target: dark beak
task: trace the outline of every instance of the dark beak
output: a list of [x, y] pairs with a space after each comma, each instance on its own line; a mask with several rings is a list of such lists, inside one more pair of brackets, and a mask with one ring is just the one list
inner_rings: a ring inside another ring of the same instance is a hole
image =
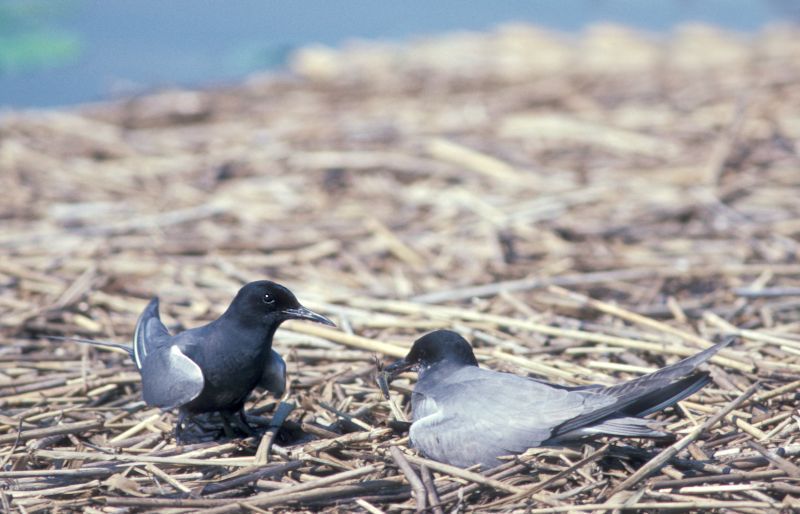
[[337, 326], [329, 319], [302, 306], [286, 309], [283, 310], [284, 315], [289, 319], [299, 319], [312, 321], [333, 327]]
[[414, 363], [407, 362], [405, 359], [401, 359], [383, 368], [382, 372], [383, 372], [389, 381], [390, 381], [398, 375], [403, 372], [410, 370], [414, 365]]
[[377, 382], [380, 389], [383, 394], [384, 398], [388, 400], [390, 397], [388, 384], [399, 374], [410, 369], [414, 366], [413, 363], [409, 363], [405, 359], [401, 359], [379, 370], [377, 377]]

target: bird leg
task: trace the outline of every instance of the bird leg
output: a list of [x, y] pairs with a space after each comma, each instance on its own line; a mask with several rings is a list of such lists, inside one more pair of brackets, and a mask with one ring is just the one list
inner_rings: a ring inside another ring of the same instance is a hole
[[220, 412], [223, 420], [223, 426], [226, 436], [231, 438], [235, 437], [231, 423], [238, 429], [246, 435], [251, 437], [257, 435], [256, 431], [248, 424], [245, 417], [244, 409], [242, 406], [238, 411], [230, 412], [231, 411]]
[[247, 421], [245, 413], [244, 408], [241, 408], [233, 419], [236, 426], [246, 434], [251, 437], [257, 435], [256, 431], [251, 427]]
[[230, 422], [230, 413], [221, 413], [223, 424], [224, 435], [228, 438], [232, 439], [236, 437]]

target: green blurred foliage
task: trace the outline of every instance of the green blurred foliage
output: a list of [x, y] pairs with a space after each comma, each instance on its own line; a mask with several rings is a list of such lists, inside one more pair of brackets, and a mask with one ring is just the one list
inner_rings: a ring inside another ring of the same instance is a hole
[[59, 21], [77, 9], [79, 2], [70, 0], [53, 2], [33, 0], [11, 1], [0, 2], [0, 75], [9, 75], [66, 65], [76, 61], [80, 57], [83, 47], [81, 37], [77, 34], [58, 27]]

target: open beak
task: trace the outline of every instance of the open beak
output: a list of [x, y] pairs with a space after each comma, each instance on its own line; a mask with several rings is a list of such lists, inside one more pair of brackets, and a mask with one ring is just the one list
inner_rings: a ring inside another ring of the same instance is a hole
[[282, 311], [288, 319], [299, 319], [312, 321], [333, 327], [337, 326], [329, 319], [302, 306], [299, 307], [286, 309]]
[[414, 365], [408, 362], [404, 359], [400, 359], [380, 370], [377, 377], [378, 384], [385, 398], [388, 400], [390, 396], [388, 385], [396, 376], [403, 372], [411, 369]]

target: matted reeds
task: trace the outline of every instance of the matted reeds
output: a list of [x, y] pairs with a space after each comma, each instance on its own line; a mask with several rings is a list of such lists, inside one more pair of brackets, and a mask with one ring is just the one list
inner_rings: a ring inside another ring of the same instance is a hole
[[[0, 336], [0, 503], [10, 512], [239, 511], [454, 511], [555, 512], [668, 511], [787, 512], [800, 508], [800, 416], [796, 405], [800, 377], [800, 33], [777, 26], [748, 37], [691, 26], [659, 38], [601, 26], [570, 38], [514, 25], [484, 34], [451, 35], [398, 45], [359, 43], [337, 50], [310, 48], [296, 53], [290, 74], [258, 76], [239, 86], [208, 91], [171, 91], [72, 110], [4, 114], [0, 128]], [[728, 333], [740, 338], [710, 363], [714, 383], [659, 417], [676, 435], [675, 441], [606, 440], [579, 447], [535, 449], [489, 472], [453, 468], [417, 456], [393, 420], [406, 418], [412, 380], [399, 378], [387, 403], [374, 383], [376, 361], [402, 356], [416, 337], [434, 328], [454, 328], [472, 341], [482, 365], [568, 384], [619, 382], [678, 360]], [[151, 296], [160, 295], [163, 318], [174, 329], [196, 326], [218, 315], [242, 282], [268, 277], [292, 288], [304, 304], [335, 319], [341, 330], [293, 322], [278, 330], [275, 345], [288, 362], [290, 384], [282, 401], [255, 394], [247, 410], [265, 429], [264, 438], [176, 445], [171, 435], [175, 415], [144, 406], [135, 369], [123, 354], [45, 339], [46, 334], [129, 341], [137, 315]]]

